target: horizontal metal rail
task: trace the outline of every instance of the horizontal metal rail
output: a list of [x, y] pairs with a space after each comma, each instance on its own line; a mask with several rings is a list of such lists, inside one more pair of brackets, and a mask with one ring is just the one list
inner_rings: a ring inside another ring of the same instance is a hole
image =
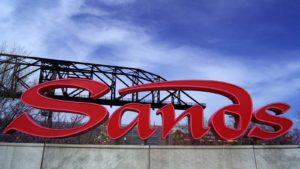
[[0, 53], [0, 97], [4, 97], [19, 98], [25, 90], [36, 84], [57, 79], [76, 78], [92, 79], [104, 83], [110, 88], [110, 92], [103, 97], [96, 100], [88, 98], [88, 92], [78, 89], [74, 89], [64, 88], [47, 93], [52, 97], [66, 100], [70, 100], [86, 102], [90, 102], [113, 106], [120, 106], [132, 102], [150, 104], [152, 108], [159, 108], [171, 102], [177, 110], [184, 110], [194, 105], [200, 105], [205, 108], [205, 104], [200, 103], [185, 91], [176, 90], [140, 92], [141, 93], [134, 93], [123, 96], [118, 94], [118, 90], [121, 88], [150, 83], [166, 81], [163, 77], [150, 72], [135, 68], [89, 63], [62, 60], [50, 59], [38, 57], [15, 55]]

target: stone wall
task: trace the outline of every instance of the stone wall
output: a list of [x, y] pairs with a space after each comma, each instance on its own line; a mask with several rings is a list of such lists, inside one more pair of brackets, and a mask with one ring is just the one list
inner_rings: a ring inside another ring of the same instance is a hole
[[69, 169], [150, 169], [237, 169], [300, 169], [300, 146], [174, 146], [122, 145], [75, 145], [39, 144], [2, 143], [1, 143], [0, 144], [0, 169], [58, 169], [62, 168]]

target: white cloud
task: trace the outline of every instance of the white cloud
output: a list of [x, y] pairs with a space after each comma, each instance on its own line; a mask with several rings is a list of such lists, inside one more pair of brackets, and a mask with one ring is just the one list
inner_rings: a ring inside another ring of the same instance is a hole
[[4, 3], [0, 3], [0, 20], [3, 24], [4, 22], [6, 23], [11, 21], [7, 19], [12, 13], [13, 13], [14, 9], [11, 5], [9, 1], [4, 1]]
[[[138, 26], [126, 21], [122, 21], [112, 18], [110, 12], [99, 7], [92, 7], [85, 5], [83, 0], [79, 1], [59, 1], [50, 5], [43, 5], [29, 6], [27, 10], [20, 14], [17, 9], [19, 5], [10, 1], [1, 1], [0, 6], [0, 21], [4, 24], [0, 24], [1, 40], [12, 43], [16, 42], [30, 51], [33, 55], [91, 62], [90, 55], [101, 46], [109, 46], [114, 53], [105, 57], [104, 54], [99, 53], [99, 57], [92, 58], [92, 62], [117, 65], [137, 67], [162, 75], [168, 79], [209, 79], [225, 81], [239, 85], [249, 91], [257, 108], [271, 101], [279, 101], [294, 97], [300, 89], [300, 78], [296, 75], [300, 73], [300, 60], [295, 59], [283, 61], [275, 60], [264, 61], [244, 59], [240, 57], [231, 57], [198, 47], [184, 46], [174, 46], [170, 43], [164, 43], [152, 38], [151, 33], [142, 27]], [[206, 94], [199, 98], [210, 106], [207, 111], [212, 112], [229, 102], [219, 96], [209, 95]], [[134, 1], [110, 1], [106, 0], [102, 2], [112, 5], [120, 5]], [[91, 16], [87, 17], [73, 19], [83, 14]]]
[[135, 0], [99, 0], [99, 2], [102, 2], [108, 5], [122, 5], [135, 2]]

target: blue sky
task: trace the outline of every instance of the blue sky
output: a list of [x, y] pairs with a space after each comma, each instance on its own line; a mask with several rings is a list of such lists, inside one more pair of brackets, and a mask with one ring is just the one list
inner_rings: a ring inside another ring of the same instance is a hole
[[[290, 104], [292, 108], [288, 115], [296, 121], [296, 112], [300, 110], [299, 98], [300, 84], [300, 2], [295, 0], [288, 1], [278, 0], [228, 0], [224, 1], [218, 0], [205, 1], [163, 0], [140, 1], [136, 0], [67, 0], [61, 1], [55, 0], [23, 1], [0, 0], [0, 42], [21, 45], [33, 55], [61, 59], [74, 60], [116, 65], [136, 67], [159, 74], [167, 79], [209, 79], [225, 81], [236, 84], [246, 89], [251, 95], [256, 109], [269, 103], [281, 101]], [[227, 102], [221, 97], [203, 94], [200, 100], [210, 105], [206, 111], [211, 113]]]

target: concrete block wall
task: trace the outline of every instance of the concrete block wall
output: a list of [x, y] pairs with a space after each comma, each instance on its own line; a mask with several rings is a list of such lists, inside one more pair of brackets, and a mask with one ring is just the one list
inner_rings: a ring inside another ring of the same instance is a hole
[[0, 169], [59, 169], [63, 168], [70, 169], [156, 169], [300, 169], [300, 146], [160, 146], [138, 145], [87, 145], [45, 144], [32, 144], [10, 143], [0, 143]]

